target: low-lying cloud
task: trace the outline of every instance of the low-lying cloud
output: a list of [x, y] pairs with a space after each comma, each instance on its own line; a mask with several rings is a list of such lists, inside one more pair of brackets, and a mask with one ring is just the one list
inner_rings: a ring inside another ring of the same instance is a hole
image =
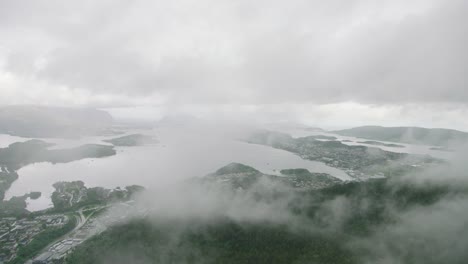
[[[52, 90], [64, 90], [63, 96], [79, 93], [84, 96], [79, 103], [115, 104], [140, 104], [131, 99], [137, 97], [144, 101], [149, 98], [158, 103], [169, 104], [197, 103], [202, 104], [224, 103], [245, 104], [293, 103], [302, 102], [331, 103], [350, 101], [365, 103], [410, 103], [433, 102], [466, 103], [468, 99], [466, 67], [467, 24], [464, 12], [467, 7], [466, 1], [385, 1], [379, 5], [365, 0], [320, 2], [296, 0], [292, 2], [264, 1], [196, 1], [186, 0], [175, 3], [139, 0], [134, 2], [116, 1], [68, 3], [53, 1], [43, 3], [4, 1], [0, 9], [0, 31], [4, 37], [0, 43], [0, 82], [6, 91], [20, 82], [31, 80], [16, 88], [35, 90], [37, 80]], [[94, 96], [102, 96], [102, 100], [95, 101]], [[128, 97], [123, 102], [118, 96]]]

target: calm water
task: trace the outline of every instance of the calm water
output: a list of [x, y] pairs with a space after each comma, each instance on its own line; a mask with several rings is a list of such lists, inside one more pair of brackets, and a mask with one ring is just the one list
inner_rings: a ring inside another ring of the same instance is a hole
[[[319, 162], [304, 160], [294, 154], [265, 146], [250, 144], [234, 140], [227, 140], [221, 135], [204, 135], [204, 133], [189, 133], [182, 129], [177, 132], [148, 130], [130, 131], [125, 134], [136, 133], [142, 133], [154, 135], [160, 140], [159, 144], [137, 147], [117, 147], [117, 156], [97, 159], [86, 159], [64, 164], [37, 163], [25, 167], [19, 170], [19, 178], [6, 193], [6, 199], [33, 191], [39, 191], [43, 193], [40, 199], [28, 201], [28, 209], [33, 211], [43, 209], [51, 206], [50, 196], [53, 191], [52, 184], [58, 181], [72, 181], [81, 180], [89, 187], [101, 186], [108, 188], [123, 187], [127, 185], [136, 184], [151, 187], [161, 187], [191, 177], [205, 175], [231, 162], [239, 162], [253, 167], [265, 173], [272, 174], [278, 174], [278, 170], [292, 168], [305, 168], [313, 172], [321, 172], [328, 173], [344, 180], [351, 180], [349, 176], [342, 171]], [[429, 154], [435, 157], [446, 158], [454, 154], [447, 152], [430, 150], [428, 146], [402, 144], [405, 148], [378, 147], [389, 151], [419, 154]], [[73, 147], [88, 143], [96, 143], [105, 144], [100, 140], [113, 137], [91, 137], [79, 139], [45, 139], [56, 144], [55, 148], [64, 148]], [[25, 141], [29, 139], [4, 135], [0, 135], [0, 147], [5, 147], [14, 142]], [[336, 136], [340, 141], [345, 139], [353, 141], [344, 144], [355, 145], [365, 145], [356, 142], [364, 139], [321, 133]], [[298, 131], [285, 131], [296, 137], [317, 134], [312, 132], [296, 130]]]
[[[33, 191], [39, 191], [43, 193], [40, 199], [28, 201], [28, 209], [33, 211], [51, 207], [50, 196], [53, 191], [52, 184], [58, 181], [70, 181], [81, 180], [89, 187], [101, 186], [108, 188], [122, 187], [127, 185], [136, 184], [151, 187], [159, 187], [185, 179], [189, 177], [205, 175], [231, 162], [239, 162], [253, 167], [265, 173], [276, 174], [278, 170], [292, 168], [305, 168], [313, 172], [322, 172], [330, 174], [345, 180], [352, 179], [341, 170], [330, 167], [320, 162], [308, 161], [288, 152], [264, 146], [252, 144], [210, 136], [205, 138], [201, 135], [188, 135], [182, 132], [178, 133], [159, 131], [148, 131], [144, 133], [156, 135], [160, 141], [160, 144], [138, 147], [117, 147], [117, 155], [111, 157], [96, 159], [86, 159], [64, 164], [39, 163], [26, 166], [18, 171], [19, 178], [6, 193], [6, 199]], [[89, 143], [97, 143], [105, 137], [92, 137], [94, 138], [75, 140], [55, 140], [59, 147], [69, 147]]]
[[13, 143], [18, 142], [23, 142], [29, 140], [29, 138], [25, 138], [13, 136], [8, 135], [4, 134], [0, 134], [0, 148], [4, 148]]

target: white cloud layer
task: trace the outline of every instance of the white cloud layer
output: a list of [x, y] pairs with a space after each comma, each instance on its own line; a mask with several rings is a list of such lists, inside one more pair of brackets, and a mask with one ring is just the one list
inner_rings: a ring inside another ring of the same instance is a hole
[[217, 106], [240, 108], [273, 108], [285, 115], [292, 115], [297, 119], [320, 119], [324, 117], [307, 114], [295, 115], [301, 109], [312, 110], [327, 117], [347, 116], [349, 109], [364, 112], [369, 108], [376, 113], [368, 114], [371, 122], [388, 111], [392, 117], [403, 111], [411, 112], [408, 116], [416, 115], [425, 109], [434, 114], [434, 126], [438, 126], [438, 120], [463, 113], [468, 102], [468, 51], [468, 22], [465, 14], [468, 9], [468, 2], [461, 0], [446, 1], [440, 0], [385, 1], [355, 0], [308, 1], [303, 0], [281, 1], [222, 1], [216, 0], [138, 1], [20, 1], [6, 0], [0, 3], [0, 104], [25, 104], [82, 105], [113, 108], [131, 106], [177, 109], [192, 105], [196, 108], [224, 109]]

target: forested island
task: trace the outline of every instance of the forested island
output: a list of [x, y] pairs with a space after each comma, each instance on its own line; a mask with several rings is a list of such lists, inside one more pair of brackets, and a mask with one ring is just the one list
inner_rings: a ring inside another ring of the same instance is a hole
[[78, 147], [66, 149], [49, 149], [53, 144], [40, 140], [35, 139], [22, 142], [11, 143], [7, 148], [0, 148], [0, 215], [8, 215], [23, 216], [29, 212], [26, 209], [26, 198], [34, 198], [39, 195], [34, 192], [30, 194], [18, 197], [13, 197], [8, 200], [4, 200], [5, 193], [19, 176], [17, 170], [27, 165], [40, 162], [61, 163], [65, 163], [86, 158], [99, 158], [111, 156], [117, 154], [112, 146], [92, 144], [83, 145]]
[[401, 174], [420, 169], [420, 168], [442, 163], [444, 162], [428, 155], [422, 155], [402, 153], [387, 151], [374, 147], [346, 145], [339, 141], [326, 141], [318, 140], [312, 136], [295, 138], [287, 134], [270, 131], [258, 131], [246, 139], [246, 142], [251, 143], [265, 145], [295, 153], [304, 159], [320, 161], [330, 166], [344, 170], [347, 174], [356, 179], [365, 179], [376, 176], [380, 177], [385, 176], [389, 177], [395, 174]]
[[377, 140], [395, 142], [436, 146], [446, 146], [468, 142], [468, 133], [466, 132], [451, 129], [433, 128], [409, 127], [392, 127], [370, 126], [359, 127], [335, 131], [331, 132], [343, 136], [349, 136], [363, 138], [373, 140]]
[[105, 140], [102, 141], [105, 142], [110, 143], [116, 146], [140, 146], [148, 144], [153, 144], [158, 143], [158, 141], [155, 137], [147, 135], [139, 134], [130, 134], [132, 135], [128, 135], [116, 138]]

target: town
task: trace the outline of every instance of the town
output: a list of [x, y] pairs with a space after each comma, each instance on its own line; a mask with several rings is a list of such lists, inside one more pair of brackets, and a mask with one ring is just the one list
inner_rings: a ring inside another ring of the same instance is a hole
[[5, 263], [14, 259], [17, 255], [20, 248], [25, 248], [39, 234], [44, 234], [51, 230], [59, 230], [71, 222], [70, 217], [64, 214], [53, 214], [51, 215], [45, 215], [29, 218], [17, 219], [13, 217], [0, 218], [0, 263]]

